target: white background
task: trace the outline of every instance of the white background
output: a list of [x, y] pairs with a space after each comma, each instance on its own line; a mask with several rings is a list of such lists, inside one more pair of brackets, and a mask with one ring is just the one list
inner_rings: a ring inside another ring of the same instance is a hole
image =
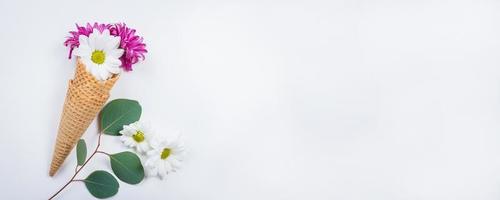
[[[491, 200], [500, 198], [500, 2], [476, 0], [464, 1], [393, 1], [387, 0], [305, 1], [199, 1], [181, 0], [143, 1], [16, 1], [0, 0], [0, 105], [1, 199], [46, 199], [70, 178], [76, 158], [72, 153], [56, 176], [52, 178], [47, 175], [68, 79], [73, 76], [75, 60], [67, 60], [68, 49], [61, 45], [76, 22], [125, 22], [145, 38], [149, 52], [145, 61], [136, 65], [134, 72], [124, 74], [112, 91], [112, 98], [129, 98], [139, 100], [143, 107], [143, 120], [152, 125], [158, 134], [168, 134], [181, 129], [189, 151], [182, 170], [163, 181], [151, 177], [135, 187], [121, 182], [119, 193], [112, 199], [300, 200], [304, 199], [383, 200], [402, 199], [457, 200], [466, 199]], [[82, 183], [74, 183], [57, 199], [92, 199]], [[98, 155], [80, 177], [84, 178], [92, 169], [110, 169], [107, 159]], [[125, 150], [116, 137], [104, 137], [103, 150], [114, 152]], [[83, 137], [94, 147], [96, 140], [96, 128], [94, 124]]]

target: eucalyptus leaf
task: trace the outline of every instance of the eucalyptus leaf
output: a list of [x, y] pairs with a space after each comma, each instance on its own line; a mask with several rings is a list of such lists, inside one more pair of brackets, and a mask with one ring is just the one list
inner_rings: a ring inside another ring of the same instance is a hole
[[117, 135], [122, 135], [118, 132], [122, 130], [124, 125], [130, 124], [139, 120], [141, 115], [142, 109], [140, 105], [137, 101], [133, 100], [125, 99], [115, 99], [108, 103], [103, 109], [100, 114], [100, 127], [101, 131], [105, 134], [119, 136]]
[[129, 184], [137, 184], [141, 182], [144, 178], [144, 169], [138, 156], [131, 152], [123, 152], [119, 153], [110, 155], [110, 159], [111, 167], [115, 175], [121, 180]]
[[79, 166], [83, 165], [86, 159], [87, 151], [85, 140], [81, 139], [80, 139], [77, 144], [76, 152], [77, 154], [77, 163]]
[[119, 184], [117, 180], [109, 173], [105, 171], [99, 170], [92, 172], [87, 178], [83, 180], [85, 183], [86, 187], [91, 194], [95, 197], [100, 199], [107, 198], [113, 196], [117, 193], [119, 188]]

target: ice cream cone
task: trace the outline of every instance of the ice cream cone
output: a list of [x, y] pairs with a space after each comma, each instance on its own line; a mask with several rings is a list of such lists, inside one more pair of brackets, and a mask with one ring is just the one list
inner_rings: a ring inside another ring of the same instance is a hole
[[98, 81], [91, 73], [87, 72], [84, 64], [78, 59], [77, 62], [77, 66], [74, 79], [70, 80], [62, 113], [52, 160], [50, 168], [49, 175], [53, 176], [58, 170], [77, 142], [97, 115], [104, 105], [109, 97], [109, 93], [115, 83], [119, 77], [118, 75], [114, 75], [106, 81]]

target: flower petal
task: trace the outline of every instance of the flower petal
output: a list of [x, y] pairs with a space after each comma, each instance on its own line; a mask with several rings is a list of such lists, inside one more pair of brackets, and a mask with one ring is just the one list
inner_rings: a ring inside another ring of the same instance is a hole
[[84, 45], [88, 46], [89, 43], [88, 42], [89, 38], [88, 37], [84, 35], [80, 35], [78, 39], [79, 41], [79, 45], [82, 46], [80, 45]]
[[95, 50], [96, 48], [96, 36], [97, 34], [98, 33], [94, 32], [90, 34], [88, 38], [88, 43], [90, 48], [91, 47], [92, 50]]
[[150, 167], [155, 167], [157, 166], [160, 159], [160, 157], [158, 156], [152, 156], [148, 158], [145, 164], [145, 166]]
[[113, 74], [117, 74], [121, 73], [121, 67], [120, 69], [117, 65], [117, 67], [113, 67], [108, 65], [107, 68], [108, 71]]
[[98, 33], [97, 36], [95, 38], [94, 48], [97, 50], [104, 50], [105, 45], [107, 41], [105, 41], [107, 40], [100, 35]]
[[146, 168], [146, 172], [147, 176], [151, 177], [159, 175], [158, 174], [158, 167], [154, 166], [156, 167]]
[[[110, 36], [107, 42], [106, 43], [105, 47], [103, 48], [107, 51], [113, 50], [118, 48], [120, 43], [120, 38], [118, 37]], [[118, 57], [121, 56], [120, 54]]]
[[144, 141], [139, 143], [136, 145], [136, 148], [137, 152], [142, 153], [144, 153], [146, 150], [144, 145]]
[[127, 137], [122, 140], [122, 141], [126, 146], [131, 147], [135, 147], [136, 145], [135, 141], [130, 137]]
[[111, 57], [107, 57], [104, 64], [108, 65], [112, 67], [119, 67], [121, 65], [121, 61], [116, 58]]
[[102, 32], [101, 37], [107, 37], [105, 38], [110, 37], [110, 33], [109, 29], [104, 29]]
[[161, 179], [164, 179], [162, 178], [166, 177], [167, 173], [168, 173], [166, 168], [165, 167], [165, 163], [167, 162], [162, 161], [160, 162], [158, 162], [158, 173]]
[[79, 56], [85, 58], [90, 58], [91, 56], [91, 52], [90, 47], [89, 47], [86, 45], [81, 45], [73, 51], [73, 54], [77, 56]]
[[163, 161], [165, 170], [167, 173], [172, 171], [172, 166], [170, 162], [167, 160], [169, 159], [165, 160], [164, 163]]
[[174, 157], [170, 157], [172, 158], [169, 158], [169, 161], [172, 166], [172, 168], [177, 169], [179, 169], [181, 165], [181, 162]]
[[88, 71], [95, 77], [97, 78], [95, 79], [100, 79], [98, 70], [98, 66], [90, 60], [85, 59], [86, 61], [86, 66]]
[[106, 68], [108, 67], [104, 65], [100, 65], [99, 68], [99, 74], [102, 80], [107, 80], [111, 75], [111, 74]]

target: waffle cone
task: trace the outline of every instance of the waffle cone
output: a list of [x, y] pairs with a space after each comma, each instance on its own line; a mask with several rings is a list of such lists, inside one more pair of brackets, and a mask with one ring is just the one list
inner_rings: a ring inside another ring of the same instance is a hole
[[70, 80], [62, 113], [50, 168], [49, 175], [52, 176], [56, 173], [77, 142], [97, 115], [104, 105], [109, 97], [109, 92], [120, 76], [116, 75], [105, 81], [99, 81], [95, 79], [93, 75], [86, 71], [85, 65], [78, 59], [74, 80]]

